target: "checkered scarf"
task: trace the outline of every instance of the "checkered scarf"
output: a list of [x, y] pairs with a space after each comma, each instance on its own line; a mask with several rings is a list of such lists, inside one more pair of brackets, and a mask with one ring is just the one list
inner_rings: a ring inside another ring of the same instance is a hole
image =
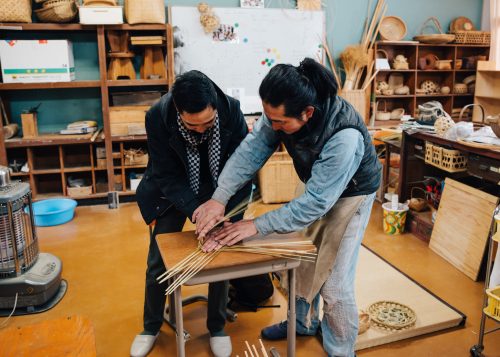
[[213, 181], [215, 187], [219, 173], [219, 167], [221, 151], [220, 133], [219, 118], [217, 113], [213, 126], [200, 135], [195, 135], [185, 127], [180, 117], [179, 113], [177, 113], [177, 121], [179, 130], [181, 135], [187, 144], [186, 146], [188, 159], [189, 181], [191, 187], [195, 194], [198, 194], [200, 183], [200, 154], [198, 148], [198, 146], [208, 139], [209, 141], [209, 151], [208, 155], [209, 161], [209, 166]]

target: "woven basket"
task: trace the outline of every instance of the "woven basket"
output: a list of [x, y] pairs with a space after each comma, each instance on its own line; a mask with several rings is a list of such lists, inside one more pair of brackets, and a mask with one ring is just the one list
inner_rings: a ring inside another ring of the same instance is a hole
[[430, 142], [426, 142], [426, 146], [425, 163], [426, 163], [439, 168], [445, 171], [455, 173], [453, 172], [458, 172], [467, 171], [467, 157], [462, 154], [459, 150], [447, 149], [438, 145], [435, 145]]
[[43, 7], [40, 9], [35, 11], [37, 17], [41, 22], [60, 23], [64, 23], [72, 21], [78, 13], [78, 9], [76, 4], [74, 0], [50, 0], [43, 4]]
[[295, 191], [300, 181], [293, 165], [293, 161], [287, 151], [283, 152], [275, 152], [261, 169], [258, 174], [260, 190], [263, 202], [266, 204], [271, 203], [282, 203], [291, 201], [295, 196]]
[[165, 6], [163, 0], [125, 0], [125, 15], [126, 19], [129, 24], [151, 23], [158, 24], [163, 24], [166, 22], [165, 13]]
[[[455, 38], [455, 34], [446, 34], [444, 33], [440, 24], [436, 17], [429, 17], [423, 24], [420, 30], [420, 35], [414, 36], [414, 40], [424, 43], [435, 44], [444, 44], [452, 42]], [[425, 26], [431, 20], [439, 33], [435, 34], [423, 34], [423, 30]]]
[[483, 31], [457, 31], [453, 33], [455, 36], [455, 43], [465, 44], [484, 45], [490, 45], [491, 39], [491, 33]]
[[367, 103], [369, 100], [369, 95], [366, 91], [361, 89], [355, 90], [343, 90], [340, 95], [355, 108], [355, 109], [361, 116], [365, 122], [368, 116]]
[[10, 22], [31, 23], [32, 21], [31, 17], [32, 13], [31, 0], [0, 0], [0, 22]]

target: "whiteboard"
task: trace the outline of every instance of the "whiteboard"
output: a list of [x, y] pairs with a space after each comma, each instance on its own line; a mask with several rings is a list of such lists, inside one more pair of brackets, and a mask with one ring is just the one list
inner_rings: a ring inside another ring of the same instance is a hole
[[244, 113], [254, 113], [263, 111], [258, 92], [259, 85], [264, 77], [273, 66], [279, 63], [285, 63], [297, 66], [306, 56], [322, 61], [324, 56], [321, 44], [323, 40], [325, 24], [323, 11], [302, 11], [290, 9], [271, 9], [213, 8], [213, 12], [219, 17], [221, 26], [217, 32], [206, 34], [199, 21], [199, 13], [196, 7], [172, 6], [170, 13], [170, 24], [178, 27], [184, 46], [176, 48], [176, 66], [183, 72], [195, 69], [205, 73], [225, 92], [240, 100]]

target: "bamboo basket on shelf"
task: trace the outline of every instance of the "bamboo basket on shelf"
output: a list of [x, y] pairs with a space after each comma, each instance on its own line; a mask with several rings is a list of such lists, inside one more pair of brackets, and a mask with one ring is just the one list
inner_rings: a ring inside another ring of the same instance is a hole
[[484, 45], [490, 45], [491, 39], [491, 33], [484, 31], [456, 31], [452, 33], [455, 35], [455, 43], [463, 44]]
[[387, 121], [391, 119], [391, 112], [389, 111], [387, 111], [387, 105], [386, 101], [382, 101], [384, 103], [384, 110], [379, 110], [378, 108], [380, 101], [377, 101], [375, 109], [376, 114], [375, 115], [375, 120], [382, 121]]
[[32, 11], [31, 0], [0, 0], [0, 22], [8, 22], [32, 23]]
[[72, 21], [78, 13], [78, 9], [76, 4], [74, 0], [49, 0], [44, 3], [42, 8], [35, 11], [36, 16], [41, 22], [50, 23], [64, 23]]
[[163, 0], [125, 0], [125, 15], [126, 19], [129, 24], [138, 24], [142, 23], [144, 24], [148, 23], [157, 24], [166, 24], [165, 9], [165, 5]]
[[[455, 34], [448, 34], [444, 33], [440, 24], [436, 17], [429, 17], [423, 24], [420, 30], [420, 34], [415, 36], [414, 35], [414, 40], [424, 43], [433, 44], [444, 44], [449, 43], [455, 40]], [[426, 25], [430, 21], [432, 21], [435, 27], [439, 33], [431, 34], [424, 34], [423, 31]]]

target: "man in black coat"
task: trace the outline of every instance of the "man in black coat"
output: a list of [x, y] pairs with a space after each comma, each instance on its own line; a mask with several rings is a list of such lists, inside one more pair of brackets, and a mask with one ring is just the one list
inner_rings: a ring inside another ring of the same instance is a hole
[[[145, 174], [137, 190], [137, 200], [142, 216], [147, 224], [155, 223], [155, 227], [151, 238], [147, 264], [144, 315], [144, 331], [135, 338], [131, 348], [131, 356], [146, 356], [153, 346], [163, 321], [166, 284], [158, 284], [156, 278], [166, 270], [159, 252], [155, 238], [157, 234], [181, 231], [186, 219], [191, 219], [195, 209], [211, 197], [216, 186], [218, 176], [230, 156], [247, 134], [248, 130], [238, 101], [226, 95], [205, 75], [198, 71], [190, 71], [177, 78], [171, 92], [164, 96], [146, 113], [146, 128], [148, 137], [149, 161]], [[228, 281], [209, 283], [208, 302], [207, 327], [210, 333], [210, 346], [215, 356], [231, 356], [231, 340], [224, 332], [228, 294]], [[250, 195], [251, 183], [247, 183], [228, 205], [228, 211]]]

